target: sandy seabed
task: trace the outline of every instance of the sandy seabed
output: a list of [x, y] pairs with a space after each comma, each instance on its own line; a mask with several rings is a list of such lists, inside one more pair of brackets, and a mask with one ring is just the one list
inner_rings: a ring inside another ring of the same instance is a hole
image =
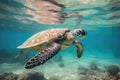
[[[79, 59], [76, 57], [72, 55], [66, 54], [57, 55], [57, 56], [47, 62], [43, 65], [36, 67], [32, 69], [24, 69], [24, 65], [18, 64], [20, 63], [15, 63], [11, 64], [7, 63], [0, 64], [0, 70], [1, 74], [5, 73], [12, 72], [15, 74], [19, 74], [18, 75], [24, 72], [33, 72], [31, 71], [39, 72], [43, 73], [46, 79], [51, 80], [87, 80], [85, 79], [90, 80], [105, 80], [101, 78], [107, 76], [108, 78], [107, 67], [111, 65], [115, 65], [119, 67], [120, 67], [119, 60], [120, 62], [120, 59], [116, 58], [111, 54], [109, 54], [109, 57], [106, 58], [105, 56], [108, 56], [106, 55], [103, 56], [105, 57], [100, 56], [98, 53], [97, 56], [94, 57], [93, 55], [88, 55], [87, 57], [85, 56], [90, 53], [87, 53], [83, 56], [83, 57]], [[113, 80], [118, 80], [116, 79], [110, 79]], [[95, 54], [93, 53], [92, 53], [91, 54]], [[106, 79], [107, 80], [107, 77]]]

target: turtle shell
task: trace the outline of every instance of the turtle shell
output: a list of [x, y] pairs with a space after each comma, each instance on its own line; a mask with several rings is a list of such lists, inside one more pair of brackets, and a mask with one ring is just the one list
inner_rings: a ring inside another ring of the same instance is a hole
[[66, 31], [70, 31], [66, 28], [62, 28], [64, 29], [51, 29], [42, 31], [37, 33], [28, 39], [21, 45], [16, 48], [22, 48], [20, 49], [25, 48], [29, 48], [40, 45], [40, 44], [44, 44], [46, 42], [50, 42], [48, 41], [56, 39], [60, 40], [58, 39], [61, 35], [61, 37], [64, 37], [64, 33], [65, 35]]

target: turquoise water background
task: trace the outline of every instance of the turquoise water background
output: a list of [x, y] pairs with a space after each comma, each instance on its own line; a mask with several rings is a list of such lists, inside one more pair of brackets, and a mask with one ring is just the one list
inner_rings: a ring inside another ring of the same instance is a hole
[[[37, 32], [48, 29], [55, 28], [67, 28], [71, 30], [78, 28], [82, 28], [86, 30], [88, 34], [85, 38], [80, 41], [83, 45], [84, 46], [84, 50], [82, 58], [78, 59], [76, 55], [75, 47], [71, 46], [65, 50], [61, 51], [52, 59], [43, 65], [36, 68], [34, 69], [38, 69], [48, 76], [50, 72], [57, 73], [57, 71], [53, 69], [55, 69], [55, 68], [59, 70], [57, 66], [55, 65], [59, 62], [51, 63], [50, 62], [58, 57], [62, 56], [63, 60], [63, 63], [68, 67], [64, 69], [64, 71], [60, 71], [59, 72], [58, 74], [62, 74], [62, 72], [64, 73], [65, 69], [66, 71], [69, 69], [73, 70], [79, 66], [80, 65], [87, 66], [91, 63], [89, 62], [94, 62], [98, 63], [103, 66], [113, 64], [120, 66], [120, 6], [119, 1], [107, 0], [101, 0], [99, 3], [99, 0], [87, 0], [93, 2], [91, 3], [79, 5], [74, 6], [76, 7], [70, 5], [71, 2], [65, 4], [69, 7], [64, 10], [66, 12], [73, 12], [77, 11], [81, 12], [82, 17], [80, 19], [80, 23], [75, 22], [79, 19], [74, 18], [70, 18], [65, 21], [64, 23], [60, 24], [55, 24], [51, 25], [47, 24], [41, 24], [34, 21], [32, 21], [28, 19], [29, 15], [25, 14], [25, 12], [24, 12], [26, 8], [24, 4], [26, 2], [23, 0], [19, 1], [15, 0], [1, 0], [0, 3], [1, 7], [0, 8], [0, 67], [0, 71], [1, 73], [8, 72], [12, 72], [19, 73], [25, 70], [24, 67], [24, 63], [30, 58], [36, 54], [38, 53], [36, 52], [31, 52], [33, 51], [28, 52], [23, 56], [16, 60], [14, 57], [21, 50], [17, 49], [17, 46], [21, 45], [24, 41]], [[52, 66], [51, 70], [46, 73], [49, 67], [47, 66]], [[80, 1], [78, 0], [74, 0], [74, 2], [76, 1]]]

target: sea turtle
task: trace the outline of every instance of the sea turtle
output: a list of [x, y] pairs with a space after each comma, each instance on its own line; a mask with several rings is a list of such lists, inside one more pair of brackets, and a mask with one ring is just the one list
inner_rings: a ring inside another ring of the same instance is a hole
[[57, 29], [51, 29], [42, 31], [37, 33], [24, 42], [23, 44], [17, 47], [18, 48], [22, 49], [18, 55], [16, 56], [20, 56], [19, 55], [24, 53], [27, 50], [35, 50], [40, 52], [42, 52], [36, 55], [26, 62], [25, 67], [27, 69], [29, 69], [39, 65], [43, 64], [58, 53], [61, 50], [65, 49], [71, 45], [74, 44], [76, 46], [77, 52], [77, 57], [80, 58], [82, 54], [83, 50], [83, 47], [81, 43], [77, 41], [79, 40], [85, 36], [86, 36], [86, 31], [83, 29], [77, 29], [70, 31], [69, 29], [65, 28], [61, 28]]

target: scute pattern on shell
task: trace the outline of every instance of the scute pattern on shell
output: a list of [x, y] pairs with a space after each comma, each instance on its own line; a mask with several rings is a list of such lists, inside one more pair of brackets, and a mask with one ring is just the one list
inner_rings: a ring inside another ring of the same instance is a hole
[[66, 28], [62, 28], [64, 29], [53, 29], [47, 30], [40, 32], [37, 33], [24, 42], [23, 44], [17, 47], [18, 48], [28, 48], [36, 46], [42, 44], [46, 42], [49, 42], [50, 40], [58, 38], [58, 36], [63, 36], [66, 31], [68, 31], [68, 29]]

